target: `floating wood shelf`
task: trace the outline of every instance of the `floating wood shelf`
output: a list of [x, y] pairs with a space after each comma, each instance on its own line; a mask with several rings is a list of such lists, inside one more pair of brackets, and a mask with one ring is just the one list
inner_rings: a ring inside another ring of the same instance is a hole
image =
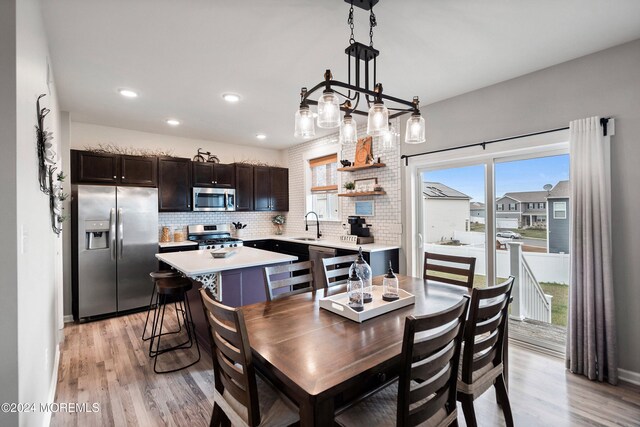
[[383, 163], [374, 163], [372, 164], [371, 164], [356, 166], [345, 167], [337, 168], [337, 171], [344, 172], [350, 172], [374, 168], [379, 168], [384, 167], [387, 165]]
[[369, 196], [373, 196], [386, 195], [386, 191], [370, 191], [368, 192], [361, 192], [343, 193], [339, 193], [338, 196], [343, 197], [352, 197]]

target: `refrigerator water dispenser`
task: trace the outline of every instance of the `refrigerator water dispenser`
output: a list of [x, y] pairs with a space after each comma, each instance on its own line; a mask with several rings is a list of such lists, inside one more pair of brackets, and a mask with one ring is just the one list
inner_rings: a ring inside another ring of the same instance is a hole
[[86, 250], [105, 249], [109, 248], [109, 220], [101, 220], [95, 221], [85, 221]]

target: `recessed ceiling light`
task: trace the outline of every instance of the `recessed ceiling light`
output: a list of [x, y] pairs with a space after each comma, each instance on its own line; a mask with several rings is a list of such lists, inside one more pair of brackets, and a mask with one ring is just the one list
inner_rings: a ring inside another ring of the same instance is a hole
[[224, 100], [230, 103], [236, 103], [240, 101], [241, 100], [241, 96], [237, 94], [233, 93], [226, 93], [222, 95], [222, 96]]
[[181, 122], [179, 120], [175, 119], [167, 119], [166, 122], [168, 125], [173, 126], [177, 126], [181, 124]]
[[260, 140], [262, 140], [266, 139], [266, 135], [262, 133], [258, 133], [257, 135], [256, 133], [256, 138]]
[[134, 98], [138, 97], [138, 93], [132, 90], [126, 89], [119, 89], [118, 93], [119, 92], [122, 96], [129, 98]]

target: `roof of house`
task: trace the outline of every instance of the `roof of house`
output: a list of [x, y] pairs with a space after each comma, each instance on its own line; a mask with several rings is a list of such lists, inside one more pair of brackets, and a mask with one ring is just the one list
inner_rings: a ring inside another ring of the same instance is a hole
[[548, 195], [548, 191], [528, 191], [524, 192], [513, 192], [505, 193], [503, 197], [498, 198], [498, 200], [507, 197], [522, 203], [535, 202], [543, 202]]
[[570, 188], [568, 179], [563, 181], [559, 181], [550, 191], [548, 197], [551, 198], [568, 198], [570, 194]]
[[484, 210], [485, 208], [485, 204], [480, 202], [470, 202], [470, 209], [474, 210], [475, 209], [480, 210]]
[[461, 199], [459, 200], [467, 199], [471, 198], [467, 195], [441, 183], [433, 182], [423, 182], [423, 193], [427, 198], [432, 199]]

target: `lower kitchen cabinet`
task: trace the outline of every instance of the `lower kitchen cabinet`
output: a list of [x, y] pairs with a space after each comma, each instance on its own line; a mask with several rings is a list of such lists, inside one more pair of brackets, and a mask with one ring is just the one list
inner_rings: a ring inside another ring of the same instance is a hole
[[[363, 258], [371, 267], [373, 277], [386, 274], [388, 270], [389, 261], [391, 261], [392, 268], [396, 274], [399, 270], [399, 249], [390, 249], [390, 250], [371, 252], [363, 252]], [[357, 255], [359, 251], [338, 249], [336, 255], [336, 256]]]
[[246, 241], [244, 242], [244, 246], [246, 246], [259, 249], [271, 251], [272, 245], [272, 241], [270, 240], [254, 240], [250, 241]]
[[271, 240], [270, 250], [274, 252], [281, 253], [289, 255], [297, 256], [299, 262], [305, 261], [309, 261], [309, 255], [308, 244], [288, 242], [276, 240]]

